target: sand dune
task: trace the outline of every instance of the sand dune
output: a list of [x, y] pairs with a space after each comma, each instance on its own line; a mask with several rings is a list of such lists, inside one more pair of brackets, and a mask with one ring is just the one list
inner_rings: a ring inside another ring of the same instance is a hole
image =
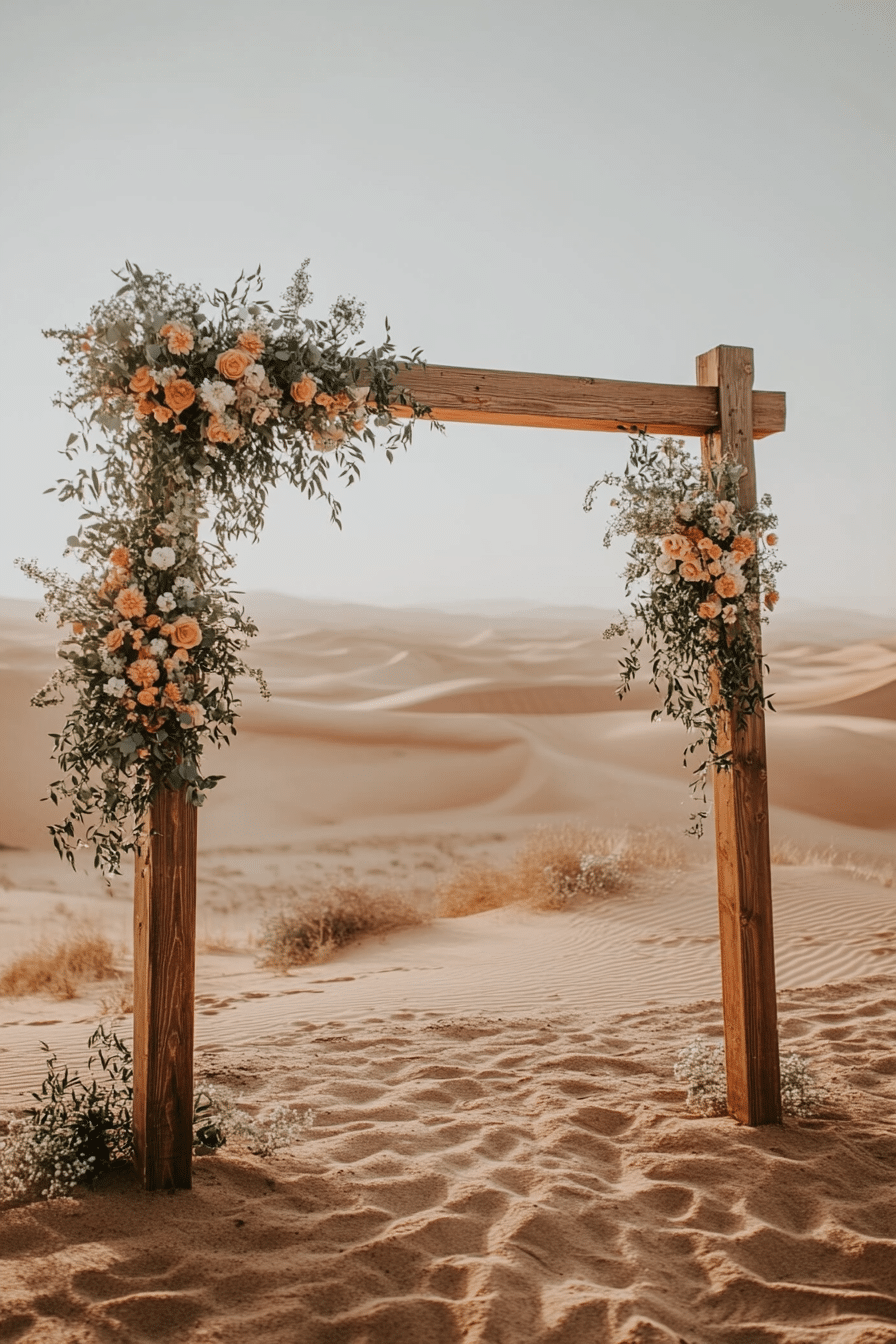
[[[896, 1228], [888, 1195], [896, 1102], [892, 1056], [896, 919], [891, 869], [896, 845], [896, 642], [892, 625], [863, 616], [799, 611], [789, 638], [782, 620], [767, 648], [779, 712], [768, 719], [777, 980], [784, 1044], [796, 1043], [833, 1091], [820, 1117], [755, 1131], [687, 1116], [671, 1065], [694, 1031], [720, 1038], [718, 929], [711, 839], [683, 844], [678, 868], [645, 871], [630, 889], [578, 908], [544, 915], [517, 906], [397, 931], [283, 976], [259, 969], [251, 944], [266, 913], [334, 884], [399, 889], [420, 900], [463, 862], [504, 863], [532, 826], [578, 819], [599, 826], [684, 829], [690, 808], [677, 728], [649, 722], [650, 690], [617, 701], [616, 646], [600, 638], [608, 613], [513, 606], [436, 612], [379, 610], [257, 595], [249, 600], [263, 627], [252, 660], [265, 668], [274, 696], [263, 702], [247, 682], [238, 739], [220, 765], [228, 776], [201, 814], [196, 1023], [198, 1072], [241, 1091], [256, 1110], [278, 1101], [315, 1109], [316, 1122], [300, 1145], [264, 1163], [238, 1146], [197, 1160], [195, 1190], [170, 1198], [143, 1197], [120, 1172], [73, 1200], [0, 1214], [0, 1339], [62, 1344], [151, 1339], [344, 1344], [889, 1344], [896, 1339]], [[68, 873], [46, 847], [48, 742], [61, 711], [31, 711], [28, 698], [53, 667], [54, 630], [32, 625], [26, 603], [0, 603], [0, 719], [7, 763], [2, 788], [0, 869], [0, 957], [84, 923], [103, 929], [119, 947], [121, 982], [87, 988], [69, 1002], [10, 998], [0, 1003], [0, 1106], [21, 1106], [41, 1076], [40, 1040], [77, 1066], [102, 1004], [119, 998], [129, 970], [130, 879]]]

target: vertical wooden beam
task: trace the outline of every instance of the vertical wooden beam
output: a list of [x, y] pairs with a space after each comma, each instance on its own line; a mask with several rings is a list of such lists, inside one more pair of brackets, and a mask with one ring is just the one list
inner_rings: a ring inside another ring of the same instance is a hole
[[[753, 1126], [781, 1122], [780, 1071], [778, 1050], [764, 713], [748, 715], [740, 727], [735, 714], [724, 714], [719, 749], [731, 751], [731, 769], [714, 771], [714, 796], [728, 1105], [730, 1113], [742, 1123]], [[748, 348], [720, 346], [697, 358], [697, 383], [719, 388], [720, 430], [703, 438], [703, 461], [705, 469], [727, 456], [747, 468], [739, 483], [739, 502], [746, 507], [754, 506], [757, 498], [752, 419], [753, 351]], [[761, 654], [753, 674], [762, 683]]]
[[136, 857], [134, 913], [134, 1142], [136, 1168], [146, 1190], [191, 1188], [192, 1140], [197, 809], [186, 801], [184, 790], [173, 791], [162, 788], [153, 802]]

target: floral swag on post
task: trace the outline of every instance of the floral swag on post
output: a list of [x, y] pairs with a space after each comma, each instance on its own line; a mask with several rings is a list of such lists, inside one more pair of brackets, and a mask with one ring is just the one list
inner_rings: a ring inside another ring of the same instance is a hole
[[[50, 799], [69, 802], [66, 820], [50, 827], [57, 850], [73, 864], [76, 849], [93, 846], [96, 866], [118, 872], [122, 854], [135, 848], [141, 821], [159, 787], [182, 788], [196, 807], [221, 777], [201, 773], [201, 750], [235, 735], [237, 676], [251, 673], [267, 694], [260, 672], [246, 666], [240, 654], [256, 631], [230, 587], [227, 541], [261, 533], [268, 490], [282, 479], [327, 502], [338, 526], [340, 506], [327, 485], [333, 463], [346, 486], [359, 477], [364, 445], [376, 444], [373, 426], [388, 430], [386, 457], [410, 442], [414, 420], [430, 413], [402, 390], [392, 340], [366, 350], [358, 339], [365, 311], [356, 299], [339, 298], [325, 322], [303, 318], [300, 312], [310, 300], [307, 259], [294, 277], [278, 314], [260, 296], [260, 270], [209, 296], [127, 262], [114, 297], [93, 307], [88, 327], [44, 332], [61, 342], [72, 391], [55, 402], [78, 415], [82, 433], [70, 435], [64, 454], [97, 456], [52, 488], [62, 500], [76, 499], [82, 506], [79, 531], [67, 541], [85, 567], [79, 579], [20, 561], [23, 571], [45, 586], [45, 605], [70, 632], [58, 651], [63, 664], [32, 704], [60, 704], [67, 686], [75, 692], [53, 752], [63, 775], [50, 788]], [[389, 407], [408, 406], [410, 418], [401, 429]], [[419, 349], [402, 361], [420, 362]]]
[[590, 512], [597, 489], [608, 484], [620, 493], [609, 502], [618, 511], [603, 537], [607, 548], [615, 536], [633, 536], [623, 576], [628, 596], [637, 588], [631, 614], [605, 631], [604, 637], [626, 636], [629, 642], [621, 660], [620, 699], [631, 687], [640, 668], [642, 645], [651, 653], [650, 681], [664, 696], [664, 705], [651, 716], [677, 718], [692, 734], [683, 758], [703, 752], [691, 786], [704, 808], [692, 816], [692, 833], [701, 834], [705, 811], [708, 765], [730, 769], [730, 752], [719, 743], [723, 715], [735, 713], [739, 725], [751, 714], [774, 707], [754, 674], [761, 654], [760, 624], [779, 599], [775, 576], [784, 567], [775, 555], [777, 518], [771, 511], [771, 497], [765, 494], [756, 509], [742, 509], [738, 502], [738, 482], [746, 468], [727, 460], [714, 467], [709, 481], [679, 439], [663, 438], [655, 448], [646, 432], [632, 434], [629, 460], [624, 475], [607, 474], [589, 488], [583, 508]]

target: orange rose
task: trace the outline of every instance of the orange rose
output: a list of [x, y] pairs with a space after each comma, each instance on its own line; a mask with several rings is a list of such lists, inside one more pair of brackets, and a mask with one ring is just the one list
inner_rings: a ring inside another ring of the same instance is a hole
[[153, 412], [157, 404], [151, 397], [141, 397], [136, 403], [134, 410], [135, 417], [142, 420], [148, 415]]
[[145, 596], [136, 589], [128, 587], [121, 590], [114, 602], [114, 606], [125, 619], [145, 616], [147, 603]]
[[778, 539], [777, 535], [773, 533], [769, 533], [766, 538], [766, 542], [769, 546], [773, 547], [777, 545]]
[[180, 617], [174, 624], [170, 636], [172, 644], [179, 648], [189, 649], [199, 645], [202, 638], [201, 628], [196, 620], [190, 617]]
[[264, 343], [258, 334], [252, 331], [244, 331], [237, 337], [237, 346], [249, 353], [254, 361], [262, 354], [265, 348]]
[[145, 706], [154, 706], [156, 702], [156, 698], [158, 693], [156, 688], [152, 687], [146, 687], [138, 693], [137, 698], [138, 703]]
[[161, 624], [161, 618], [157, 615], [153, 614], [146, 617], [145, 626], [149, 629], [153, 629], [157, 627]]
[[244, 350], [235, 348], [225, 351], [217, 357], [215, 365], [217, 371], [224, 377], [231, 381], [235, 381], [242, 377], [248, 367], [254, 362], [252, 356]]
[[745, 559], [755, 554], [756, 548], [755, 542], [749, 534], [742, 533], [735, 536], [731, 543], [731, 551], [741, 556]]
[[337, 403], [335, 398], [324, 392], [320, 392], [314, 398], [314, 402], [322, 406], [329, 416], [334, 413]]
[[705, 556], [714, 561], [719, 559], [722, 553], [721, 548], [708, 537], [703, 536], [697, 543], [699, 549]]
[[720, 599], [717, 595], [713, 594], [710, 598], [699, 605], [698, 610], [698, 615], [705, 620], [713, 619], [719, 615], [722, 609], [722, 603]]
[[170, 322], [160, 329], [159, 335], [167, 340], [168, 348], [171, 353], [187, 353], [194, 348], [194, 337], [189, 327], [179, 322]]
[[679, 571], [682, 578], [690, 582], [704, 581], [709, 579], [709, 575], [702, 567], [699, 561], [689, 559], [682, 562]]
[[118, 546], [113, 549], [109, 558], [111, 564], [119, 568], [127, 569], [130, 565], [130, 559], [129, 550], [123, 546]]
[[290, 388], [290, 394], [293, 400], [298, 404], [307, 406], [311, 404], [316, 392], [316, 383], [307, 373], [302, 379], [292, 384]]
[[105, 636], [104, 641], [107, 647], [110, 651], [114, 651], [121, 647], [124, 636], [122, 631], [116, 627]]
[[716, 592], [723, 598], [729, 599], [737, 595], [738, 587], [733, 577], [729, 574], [725, 574], [716, 580], [714, 587]]
[[195, 402], [196, 392], [194, 387], [187, 379], [176, 379], [169, 383], [165, 390], [164, 397], [165, 401], [172, 411], [179, 414]]
[[127, 670], [127, 675], [133, 683], [147, 689], [160, 678], [160, 669], [154, 660], [141, 658], [131, 664]]
[[172, 418], [173, 413], [168, 407], [156, 404], [152, 408], [152, 413], [158, 424], [165, 423]]
[[207, 428], [207, 437], [210, 443], [218, 443], [233, 444], [239, 437], [239, 429], [229, 427], [217, 414], [211, 413]]
[[779, 600], [779, 595], [776, 591], [770, 590], [764, 594], [764, 604], [769, 610], [773, 609]]
[[129, 388], [133, 392], [144, 396], [149, 393], [155, 393], [158, 389], [158, 385], [148, 366], [141, 366], [130, 379]]

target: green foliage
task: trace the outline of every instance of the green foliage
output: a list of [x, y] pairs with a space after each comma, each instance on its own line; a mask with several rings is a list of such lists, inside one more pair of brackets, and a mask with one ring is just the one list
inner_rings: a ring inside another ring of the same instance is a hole
[[[727, 460], [717, 465], [708, 481], [681, 442], [666, 438], [655, 448], [645, 432], [631, 436], [631, 451], [624, 475], [607, 474], [588, 489], [584, 507], [591, 510], [596, 491], [606, 484], [619, 492], [610, 504], [617, 512], [603, 539], [607, 547], [617, 535], [631, 538], [624, 576], [627, 594], [633, 595], [632, 614], [608, 628], [604, 637], [627, 636], [628, 644], [621, 661], [620, 698], [631, 688], [645, 656], [649, 657], [650, 679], [665, 701], [652, 717], [667, 716], [682, 722], [691, 734], [684, 760], [698, 754], [692, 787], [705, 799], [708, 765], [730, 769], [730, 753], [721, 735], [725, 715], [736, 714], [738, 723], [772, 705], [758, 676], [762, 608], [771, 609], [778, 599], [774, 578], [783, 566], [774, 556], [776, 517], [766, 494], [758, 507], [747, 509], [739, 505], [737, 484], [745, 468]], [[701, 832], [705, 810], [695, 815], [693, 831]]]
[[[203, 748], [233, 738], [239, 705], [234, 683], [241, 674], [261, 675], [245, 665], [241, 654], [256, 630], [230, 586], [227, 544], [235, 538], [260, 536], [269, 490], [285, 480], [311, 498], [325, 500], [338, 526], [340, 507], [331, 487], [332, 472], [345, 487], [356, 481], [377, 427], [387, 430], [386, 456], [410, 442], [414, 420], [430, 413], [400, 387], [399, 361], [388, 333], [379, 347], [355, 339], [363, 321], [363, 304], [340, 297], [324, 322], [300, 315], [311, 296], [306, 261], [296, 273], [279, 313], [263, 298], [260, 272], [240, 276], [231, 289], [208, 294], [126, 263], [115, 295], [93, 307], [86, 327], [45, 332], [60, 342], [70, 390], [56, 400], [80, 421], [62, 452], [76, 467], [54, 487], [60, 499], [80, 503], [79, 529], [67, 542], [84, 567], [79, 579], [20, 561], [24, 572], [44, 585], [46, 606], [70, 632], [59, 650], [61, 667], [32, 703], [53, 704], [74, 692], [54, 753], [63, 775], [50, 786], [51, 801], [69, 803], [65, 820], [50, 827], [58, 852], [73, 862], [78, 848], [93, 848], [96, 865], [116, 873], [123, 853], [135, 848], [139, 824], [159, 788], [182, 789], [197, 807], [220, 779], [201, 768]], [[394, 405], [408, 406], [412, 416], [404, 423], [391, 415]], [[419, 350], [402, 360], [419, 363]]]

